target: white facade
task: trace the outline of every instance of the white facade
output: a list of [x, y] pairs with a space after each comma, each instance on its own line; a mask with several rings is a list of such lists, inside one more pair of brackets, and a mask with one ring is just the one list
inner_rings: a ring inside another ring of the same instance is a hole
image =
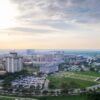
[[7, 56], [6, 59], [6, 66], [5, 67], [7, 72], [11, 72], [12, 73], [17, 72], [22, 70], [23, 66], [22, 61], [22, 57], [20, 57], [16, 54], [18, 53], [9, 53], [11, 54]]
[[57, 72], [58, 70], [58, 66], [56, 65], [50, 65], [52, 66], [48, 65], [47, 65], [40, 67], [40, 72], [48, 74], [51, 73]]
[[53, 63], [51, 64], [56, 63], [54, 64], [59, 63], [63, 62], [62, 57], [58, 55], [47, 54], [49, 55], [45, 54], [47, 55], [34, 55], [33, 58], [33, 64], [44, 64], [47, 63], [49, 64]]

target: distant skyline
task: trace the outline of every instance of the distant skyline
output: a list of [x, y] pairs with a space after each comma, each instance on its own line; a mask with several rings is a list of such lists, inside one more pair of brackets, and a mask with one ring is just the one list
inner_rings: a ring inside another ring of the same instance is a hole
[[26, 49], [30, 48], [35, 49], [100, 49], [100, 0], [1, 0], [0, 3], [0, 49]]

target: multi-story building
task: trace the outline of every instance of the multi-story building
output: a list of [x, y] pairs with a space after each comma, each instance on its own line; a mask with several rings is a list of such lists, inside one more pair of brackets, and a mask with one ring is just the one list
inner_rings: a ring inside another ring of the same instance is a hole
[[48, 65], [47, 64], [45, 65], [40, 67], [40, 72], [48, 74], [51, 73], [57, 72], [58, 70], [58, 66], [54, 64]]
[[23, 67], [23, 63], [22, 58], [21, 56], [18, 56], [16, 52], [11, 52], [7, 57], [6, 55], [5, 64], [5, 68], [7, 72], [11, 72], [12, 73], [16, 72], [21, 71]]
[[35, 55], [32, 57], [33, 59], [32, 58], [33, 64], [41, 64], [39, 65], [48, 64], [58, 64], [62, 62], [63, 62], [63, 60], [61, 56], [57, 55], [53, 54], [55, 55], [51, 54], [44, 54], [46, 55], [40, 54], [42, 55]]

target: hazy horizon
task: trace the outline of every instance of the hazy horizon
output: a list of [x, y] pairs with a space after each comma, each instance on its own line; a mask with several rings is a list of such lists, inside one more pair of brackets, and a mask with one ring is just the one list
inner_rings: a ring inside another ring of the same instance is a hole
[[34, 49], [66, 49], [71, 50], [69, 49], [76, 50], [100, 50], [100, 4], [100, 0], [3, 0], [1, 1], [0, 2], [0, 49], [29, 49], [27, 48]]

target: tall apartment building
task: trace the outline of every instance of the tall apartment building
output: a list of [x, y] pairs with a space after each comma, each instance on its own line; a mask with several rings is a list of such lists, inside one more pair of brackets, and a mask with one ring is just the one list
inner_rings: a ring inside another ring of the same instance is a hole
[[12, 73], [16, 72], [21, 71], [23, 67], [23, 63], [22, 59], [24, 59], [20, 56], [18, 56], [16, 52], [11, 52], [7, 57], [6, 55], [5, 64], [5, 68], [7, 72], [11, 72]]

